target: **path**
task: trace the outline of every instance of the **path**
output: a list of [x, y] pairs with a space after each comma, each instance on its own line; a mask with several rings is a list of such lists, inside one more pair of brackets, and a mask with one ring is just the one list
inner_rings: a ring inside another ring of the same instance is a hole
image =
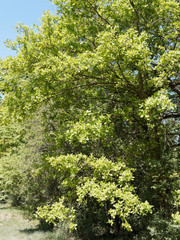
[[52, 232], [44, 232], [39, 229], [37, 223], [37, 221], [31, 221], [23, 217], [22, 212], [19, 210], [12, 208], [11, 208], [9, 204], [4, 204], [0, 203], [0, 240], [50, 240], [55, 239]]

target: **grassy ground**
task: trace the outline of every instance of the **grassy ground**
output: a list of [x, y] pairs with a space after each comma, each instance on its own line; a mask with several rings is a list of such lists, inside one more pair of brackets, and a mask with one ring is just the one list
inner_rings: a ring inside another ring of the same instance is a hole
[[[0, 240], [79, 240], [76, 238], [71, 236], [67, 231], [66, 226], [59, 228], [54, 231], [44, 231], [38, 227], [38, 221], [33, 220], [31, 221], [24, 215], [22, 211], [12, 207], [9, 203], [2, 204], [0, 200]], [[152, 226], [152, 238], [144, 235], [140, 237], [132, 239], [154, 239], [159, 240], [163, 239], [176, 240], [180, 239], [179, 236], [180, 229], [179, 225], [171, 224], [167, 225], [169, 224], [164, 220], [160, 218], [159, 223], [157, 220], [154, 225], [154, 229]], [[101, 237], [103, 238], [98, 238], [98, 240], [109, 240], [113, 238], [105, 238]], [[112, 240], [123, 240], [117, 237]], [[164, 230], [162, 230], [165, 229], [165, 233]]]
[[47, 231], [42, 231], [38, 226], [38, 222], [33, 220], [33, 221], [28, 220], [28, 219], [23, 216], [22, 211], [19, 210], [11, 207], [9, 203], [4, 204], [0, 203], [0, 240], [63, 240], [63, 236], [57, 236], [60, 235], [55, 232]]
[[[44, 231], [38, 227], [38, 221], [34, 220], [30, 220], [25, 217], [24, 213], [16, 208], [11, 207], [10, 203], [5, 203], [5, 204], [0, 202], [0, 240], [78, 240], [78, 239], [69, 235], [65, 226], [54, 231]], [[104, 238], [98, 238], [98, 240], [104, 240]], [[116, 240], [121, 240], [119, 239], [113, 239]]]
[[[0, 240], [79, 240], [69, 234], [68, 234], [67, 230], [65, 226], [53, 231], [45, 231], [39, 228], [38, 223], [38, 221], [34, 220], [29, 220], [26, 216], [25, 218], [24, 212], [16, 208], [11, 207], [10, 203], [4, 203], [6, 204], [0, 202]], [[104, 240], [104, 238], [98, 238], [98, 240]]]

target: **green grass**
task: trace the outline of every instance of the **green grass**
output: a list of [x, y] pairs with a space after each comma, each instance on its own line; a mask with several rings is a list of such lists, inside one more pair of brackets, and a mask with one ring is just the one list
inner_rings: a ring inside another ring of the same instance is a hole
[[[72, 237], [68, 232], [66, 224], [58, 226], [57, 230], [51, 231], [46, 231], [39, 227], [39, 222], [35, 220], [30, 220], [25, 216], [24, 212], [15, 208], [11, 207], [10, 203], [4, 203], [6, 204], [0, 202], [0, 240], [78, 240], [76, 237]], [[180, 225], [172, 224], [170, 221], [169, 226], [167, 221], [157, 216], [157, 219], [154, 218], [154, 222], [152, 222], [151, 232], [151, 236], [147, 235], [145, 231], [142, 236], [138, 235], [130, 238], [135, 239], [141, 240], [152, 239], [160, 240], [162, 239], [177, 240], [179, 235], [180, 229]], [[92, 240], [124, 240], [120, 237], [114, 238], [109, 237], [100, 237]], [[88, 238], [83, 238], [81, 239], [85, 240]]]
[[[42, 230], [39, 226], [39, 222], [35, 220], [29, 220], [25, 215], [23, 211], [13, 207], [11, 207], [10, 203], [1, 203], [0, 201], [0, 240], [79, 240], [75, 237], [72, 237], [69, 233], [68, 235], [67, 227], [63, 225], [56, 230], [52, 231], [48, 231]], [[96, 238], [96, 240], [108, 240], [111, 238], [105, 238], [101, 237], [103, 238]], [[118, 238], [112, 240], [123, 240], [119, 238]]]
[[38, 221], [32, 220], [30, 220], [24, 217], [24, 215], [22, 211], [15, 208], [12, 208], [9, 203], [4, 204], [0, 202], [0, 240], [62, 240], [67, 239], [71, 240], [71, 238], [65, 238], [64, 234], [59, 231], [44, 231], [38, 227]]
[[[78, 240], [77, 238], [73, 237], [69, 234], [68, 235], [67, 227], [63, 225], [56, 230], [52, 231], [48, 231], [42, 230], [39, 226], [39, 222], [35, 220], [29, 220], [25, 215], [23, 211], [13, 207], [11, 207], [10, 203], [1, 203], [0, 201], [0, 240]], [[99, 237], [101, 238], [96, 238], [96, 240], [111, 240], [113, 239], [111, 238], [107, 238]], [[120, 238], [115, 238], [113, 240], [123, 240]]]

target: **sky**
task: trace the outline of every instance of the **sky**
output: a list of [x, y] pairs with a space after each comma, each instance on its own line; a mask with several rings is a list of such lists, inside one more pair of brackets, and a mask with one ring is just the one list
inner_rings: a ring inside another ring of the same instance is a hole
[[17, 25], [19, 21], [20, 22], [31, 27], [33, 24], [40, 25], [40, 20], [42, 16], [44, 11], [48, 10], [53, 13], [55, 12], [56, 8], [49, 0], [0, 0], [0, 58], [3, 59], [9, 56], [15, 56], [15, 52], [7, 48], [4, 43], [7, 39], [11, 40], [15, 40], [17, 34], [15, 29], [16, 23]]

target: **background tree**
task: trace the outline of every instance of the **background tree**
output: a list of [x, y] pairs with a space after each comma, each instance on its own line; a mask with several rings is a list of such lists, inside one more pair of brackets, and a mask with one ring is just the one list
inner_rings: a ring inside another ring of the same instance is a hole
[[[29, 28], [19, 24], [16, 42], [7, 42], [10, 46], [18, 51], [17, 57], [7, 59], [2, 63], [3, 79], [3, 89], [5, 93], [5, 99], [1, 105], [5, 105], [11, 118], [24, 123], [25, 119], [35, 119], [34, 113], [41, 109], [40, 121], [42, 125], [43, 144], [45, 151], [41, 151], [41, 159], [40, 164], [45, 172], [55, 180], [57, 191], [54, 198], [43, 199], [44, 203], [49, 205], [38, 210], [38, 216], [54, 223], [64, 220], [70, 221], [69, 228], [77, 228], [78, 232], [85, 238], [84, 223], [91, 218], [90, 231], [96, 234], [110, 232], [124, 234], [122, 226], [128, 230], [133, 229], [133, 234], [138, 233], [146, 227], [142, 223], [143, 218], [138, 216], [150, 210], [150, 206], [139, 201], [139, 197], [143, 202], [147, 201], [153, 206], [154, 218], [166, 212], [161, 218], [172, 217], [173, 195], [179, 187], [178, 177], [179, 145], [179, 99], [180, 91], [179, 73], [179, 2], [173, 0], [121, 1], [117, 0], [109, 1], [76, 0], [60, 1], [56, 0], [57, 14], [44, 13], [40, 27]], [[47, 163], [48, 169], [42, 162], [42, 158]], [[51, 181], [48, 177], [47, 184], [51, 185]], [[104, 193], [104, 198], [98, 194]], [[37, 138], [36, 132], [33, 142]], [[105, 223], [101, 218], [107, 219]], [[128, 239], [133, 236], [128, 234]], [[35, 159], [34, 153], [31, 159]]]

